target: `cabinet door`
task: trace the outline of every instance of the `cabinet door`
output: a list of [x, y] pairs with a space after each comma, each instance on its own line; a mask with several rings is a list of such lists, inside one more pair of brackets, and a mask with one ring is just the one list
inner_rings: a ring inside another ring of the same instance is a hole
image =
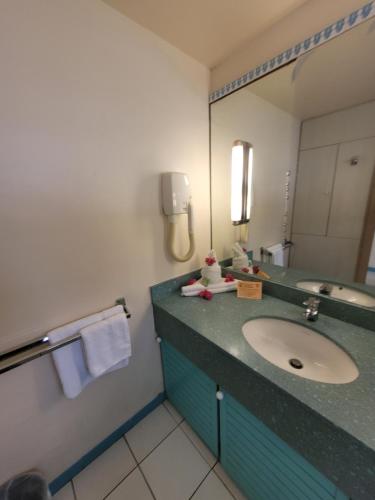
[[[328, 236], [343, 238], [350, 238], [359, 240], [361, 236], [375, 162], [375, 138], [370, 138], [341, 144], [339, 151], [333, 192], [328, 231]], [[357, 160], [357, 163], [352, 164], [352, 160]]]
[[170, 401], [183, 416], [194, 430], [207, 445], [215, 456], [218, 456], [218, 403], [216, 397], [216, 383], [211, 380], [206, 374], [199, 369], [167, 342], [163, 340], [161, 344], [165, 387], [167, 396]]
[[337, 152], [338, 147], [335, 145], [308, 150], [301, 151], [299, 157], [293, 216], [293, 233], [303, 234], [326, 235], [332, 190], [334, 177]]
[[223, 467], [248, 497], [252, 500], [329, 500], [335, 499], [346, 500], [349, 498], [340, 491], [326, 478], [256, 418], [245, 408], [225, 392], [224, 398], [220, 403], [220, 420], [221, 460]]

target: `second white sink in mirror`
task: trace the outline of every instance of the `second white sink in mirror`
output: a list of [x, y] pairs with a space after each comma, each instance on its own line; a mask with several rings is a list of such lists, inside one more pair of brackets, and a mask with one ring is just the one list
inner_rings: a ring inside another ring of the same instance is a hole
[[295, 375], [316, 381], [334, 384], [342, 384], [351, 382], [357, 378], [359, 374], [357, 367], [348, 354], [335, 343], [314, 330], [296, 323], [281, 319], [273, 318], [258, 318], [247, 322], [242, 326], [243, 335], [252, 348], [264, 358], [273, 364]]
[[332, 288], [328, 296], [337, 299], [367, 307], [375, 307], [375, 298], [370, 295], [365, 293], [346, 286], [320, 281], [307, 280], [303, 281], [299, 281], [297, 284], [297, 287], [302, 289], [316, 293], [320, 293], [320, 287], [327, 284], [332, 287]]

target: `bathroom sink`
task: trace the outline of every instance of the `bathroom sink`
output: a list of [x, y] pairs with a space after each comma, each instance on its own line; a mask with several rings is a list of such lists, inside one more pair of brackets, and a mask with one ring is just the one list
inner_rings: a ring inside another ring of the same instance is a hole
[[351, 382], [357, 378], [359, 374], [357, 367], [348, 354], [335, 343], [314, 330], [296, 323], [281, 319], [269, 318], [258, 318], [245, 323], [242, 328], [243, 334], [246, 340], [255, 351], [268, 361], [282, 369], [301, 377], [316, 381], [334, 384], [343, 384]]
[[316, 293], [321, 293], [319, 288], [323, 285], [328, 285], [332, 288], [328, 295], [334, 298], [338, 299], [363, 306], [370, 307], [375, 307], [375, 298], [370, 295], [365, 293], [346, 286], [320, 281], [305, 280], [297, 283], [297, 287], [302, 289]]

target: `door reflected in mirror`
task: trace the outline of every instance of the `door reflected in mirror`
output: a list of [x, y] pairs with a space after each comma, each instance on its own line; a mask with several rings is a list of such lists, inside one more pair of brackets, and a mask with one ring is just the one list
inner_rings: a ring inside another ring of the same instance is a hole
[[[232, 246], [237, 241], [252, 251], [253, 259], [265, 267], [268, 273], [277, 280], [284, 278], [295, 284], [305, 279], [336, 283], [349, 283], [375, 296], [375, 245], [374, 240], [375, 218], [375, 66], [372, 59], [375, 49], [374, 21], [368, 21], [315, 49], [285, 66], [211, 105], [211, 152], [212, 244], [221, 260], [233, 257]], [[239, 139], [253, 146], [253, 184], [250, 220], [247, 233], [231, 222], [231, 158], [233, 142]], [[292, 245], [284, 245], [284, 241], [291, 241]], [[240, 239], [246, 233], [246, 242]]]

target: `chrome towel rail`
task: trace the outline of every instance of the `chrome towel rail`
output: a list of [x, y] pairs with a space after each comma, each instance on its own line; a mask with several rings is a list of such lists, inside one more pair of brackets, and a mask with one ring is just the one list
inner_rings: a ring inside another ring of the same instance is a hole
[[[270, 259], [273, 255], [273, 253], [268, 250], [268, 249], [264, 247], [260, 247], [260, 254], [263, 261], [263, 256], [270, 257]], [[292, 247], [294, 244], [292, 241], [288, 240], [283, 240], [282, 244], [282, 248], [285, 249]]]
[[[55, 350], [70, 344], [80, 339], [80, 333], [67, 338], [53, 345], [49, 344], [48, 334], [20, 345], [13, 349], [0, 353], [0, 374], [4, 373], [10, 370], [37, 358], [45, 355]], [[131, 315], [127, 308], [126, 303], [124, 298], [120, 298], [116, 300], [116, 305], [122, 305], [127, 318], [131, 318]]]

